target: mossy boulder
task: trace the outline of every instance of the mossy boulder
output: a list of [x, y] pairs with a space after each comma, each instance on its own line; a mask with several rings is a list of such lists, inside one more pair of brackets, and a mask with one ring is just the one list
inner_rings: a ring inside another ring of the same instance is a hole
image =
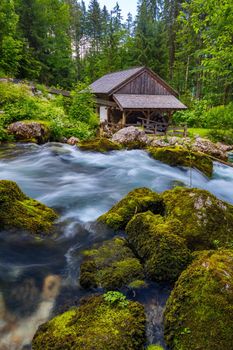
[[216, 247], [216, 243], [222, 247], [233, 240], [233, 206], [217, 198], [206, 190], [185, 188], [183, 187], [177, 187], [172, 190], [165, 191], [162, 196], [166, 210], [166, 217], [173, 220], [174, 219], [181, 221], [182, 225], [182, 229], [180, 233], [186, 240], [188, 245], [192, 250], [199, 249], [211, 249]]
[[94, 288], [98, 287], [110, 290], [122, 288], [132, 284], [133, 286], [140, 285], [139, 281], [143, 281], [144, 277], [143, 268], [139, 260], [134, 255], [128, 246], [125, 239], [117, 237], [109, 241], [104, 242], [99, 248], [88, 250], [83, 252], [84, 260], [81, 265], [80, 280], [81, 286], [85, 288]]
[[96, 138], [96, 139], [85, 141], [78, 143], [78, 147], [82, 150], [100, 152], [106, 152], [116, 150], [120, 150], [121, 148], [122, 147], [118, 144], [106, 138]]
[[172, 293], [167, 302], [165, 313], [165, 339], [170, 350], [214, 350], [231, 349], [233, 344], [233, 250], [220, 250], [218, 251], [207, 251], [200, 255], [181, 275]]
[[30, 142], [42, 144], [48, 141], [50, 137], [50, 132], [49, 123], [47, 123], [49, 122], [28, 120], [29, 121], [20, 121], [10, 124], [7, 129], [9, 134], [14, 136], [15, 139], [19, 141], [26, 142]]
[[149, 210], [157, 214], [164, 214], [164, 207], [162, 198], [156, 193], [146, 188], [140, 188], [132, 191], [112, 208], [105, 214], [99, 217], [98, 221], [104, 222], [105, 224], [109, 226], [115, 230], [124, 229], [127, 224], [134, 215], [138, 213], [147, 211]]
[[151, 156], [155, 159], [170, 165], [173, 166], [180, 166], [196, 168], [197, 169], [210, 178], [212, 176], [213, 168], [213, 162], [208, 156], [203, 153], [198, 152], [194, 152], [179, 146], [175, 146], [177, 147], [173, 147], [155, 148], [151, 147], [148, 149]]
[[150, 212], [141, 213], [134, 216], [128, 224], [126, 228], [127, 237], [130, 244], [143, 262], [148, 277], [156, 281], [168, 281], [172, 282], [176, 281], [181, 272], [187, 267], [191, 257], [189, 249], [187, 248], [185, 240], [178, 235], [182, 229], [182, 223], [175, 219], [167, 220], [163, 217], [159, 215], [155, 215], [149, 211]]
[[1, 229], [21, 229], [29, 232], [35, 234], [48, 234], [52, 232], [54, 222], [58, 215], [51, 209], [40, 203], [39, 202], [28, 197], [23, 193], [15, 182], [6, 180], [0, 180], [0, 225]]
[[125, 300], [119, 300], [119, 302], [113, 298], [106, 298], [103, 296], [91, 297], [85, 304], [77, 308], [72, 309], [44, 324], [40, 326], [34, 337], [32, 344], [32, 350], [61, 350], [75, 350], [79, 349], [88, 350], [101, 350], [105, 349], [112, 350], [143, 350], [145, 341], [145, 318], [144, 309], [142, 305], [138, 303]]

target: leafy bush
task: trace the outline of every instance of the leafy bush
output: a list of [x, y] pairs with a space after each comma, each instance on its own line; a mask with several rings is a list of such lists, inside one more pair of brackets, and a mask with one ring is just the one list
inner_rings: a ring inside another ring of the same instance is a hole
[[73, 136], [80, 138], [82, 141], [95, 136], [95, 131], [98, 124], [97, 116], [94, 112], [94, 104], [92, 95], [88, 92], [88, 93], [81, 94], [76, 91], [72, 99], [65, 98], [62, 96], [57, 96], [51, 99], [45, 98], [46, 94], [44, 87], [39, 85], [38, 87], [43, 93], [42, 97], [33, 95], [27, 85], [21, 84], [5, 83], [0, 83], [0, 107], [4, 110], [4, 114], [0, 115], [0, 124], [1, 128], [0, 135], [0, 140], [5, 140], [7, 136], [5, 129], [9, 124], [17, 121], [34, 120], [47, 121], [51, 132], [51, 139], [58, 141], [65, 137], [66, 138]]
[[125, 295], [124, 296], [121, 292], [115, 291], [110, 291], [103, 295], [105, 301], [113, 305], [117, 305], [121, 307], [127, 307], [129, 303]]
[[225, 130], [232, 129], [233, 129], [233, 102], [231, 102], [231, 103], [225, 106], [224, 105], [213, 107], [206, 112], [204, 116], [205, 120], [206, 126], [210, 128], [216, 128]]
[[233, 129], [228, 130], [224, 130], [212, 129], [213, 130], [209, 131], [208, 136], [212, 141], [217, 142], [222, 142], [231, 145], [233, 144]]
[[72, 119], [87, 123], [90, 127], [95, 128], [98, 124], [98, 118], [95, 112], [94, 113], [95, 106], [95, 102], [93, 96], [93, 95], [89, 89], [87, 88], [85, 84], [79, 84], [76, 89], [71, 93], [72, 99], [72, 103], [70, 107], [69, 114], [69, 115]]
[[207, 100], [202, 100], [195, 102], [190, 110], [183, 111], [179, 111], [174, 114], [173, 119], [176, 124], [187, 123], [189, 127], [216, 129], [221, 129], [225, 130], [229, 129], [233, 129], [233, 102], [225, 106], [223, 105], [210, 108]]
[[205, 124], [205, 113], [208, 109], [208, 101], [206, 100], [196, 100], [190, 109], [183, 111], [179, 111], [175, 113], [173, 117], [173, 121], [177, 124], [186, 123], [190, 127], [207, 127]]

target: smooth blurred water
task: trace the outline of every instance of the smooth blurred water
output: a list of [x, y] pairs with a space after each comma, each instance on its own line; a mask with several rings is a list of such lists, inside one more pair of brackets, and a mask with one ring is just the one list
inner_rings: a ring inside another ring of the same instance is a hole
[[[47, 320], [53, 313], [64, 309], [64, 304], [68, 306], [77, 302], [86, 292], [79, 288], [78, 279], [80, 260], [80, 252], [95, 242], [99, 242], [112, 237], [113, 233], [109, 230], [95, 223], [96, 218], [106, 211], [132, 189], [145, 186], [159, 192], [171, 188], [177, 184], [190, 185], [190, 170], [182, 168], [171, 167], [153, 159], [145, 152], [140, 150], [124, 151], [116, 151], [105, 154], [79, 151], [76, 147], [55, 143], [51, 143], [43, 146], [20, 144], [0, 147], [0, 179], [6, 179], [16, 181], [23, 191], [28, 195], [56, 209], [60, 215], [59, 223], [61, 234], [57, 240], [34, 240], [22, 234], [10, 235], [6, 232], [0, 234], [0, 350], [19, 350], [28, 345], [39, 324]], [[150, 290], [135, 296], [145, 304], [149, 321], [148, 332], [148, 338], [150, 342], [163, 342], [162, 315], [163, 308], [169, 293], [169, 287], [152, 284]], [[233, 204], [233, 168], [216, 163], [212, 179], [208, 179], [196, 170], [192, 170], [192, 186], [208, 190], [220, 198]]]

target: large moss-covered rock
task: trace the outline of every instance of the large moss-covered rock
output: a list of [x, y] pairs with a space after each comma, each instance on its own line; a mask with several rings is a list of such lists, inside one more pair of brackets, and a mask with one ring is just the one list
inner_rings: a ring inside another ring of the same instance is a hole
[[120, 150], [121, 148], [121, 146], [114, 142], [106, 138], [97, 138], [95, 139], [78, 143], [78, 147], [83, 150], [101, 152], [106, 152], [116, 150]]
[[183, 270], [185, 269], [190, 260], [190, 253], [183, 238], [178, 235], [182, 229], [182, 223], [175, 219], [174, 220], [166, 219], [159, 215], [155, 215], [150, 212], [145, 212], [134, 216], [128, 224], [126, 228], [127, 235], [129, 242], [143, 262], [145, 266], [145, 270], [150, 278], [157, 281], [175, 281]]
[[10, 228], [17, 229], [22, 229], [31, 233], [36, 234], [47, 234], [51, 232], [53, 227], [54, 221], [57, 217], [57, 214], [51, 209], [40, 203], [39, 202], [28, 197], [22, 192], [16, 183], [11, 181], [5, 180], [0, 180], [0, 229]]
[[138, 303], [125, 300], [121, 297], [115, 297], [115, 292], [111, 295], [94, 297], [78, 308], [74, 308], [61, 315], [58, 316], [41, 326], [39, 328], [33, 339], [32, 346], [32, 350], [82, 350], [105, 350], [143, 350], [145, 339], [145, 316], [143, 306]]
[[116, 230], [125, 228], [125, 227], [130, 220], [135, 214], [149, 210], [157, 214], [164, 214], [164, 207], [162, 198], [156, 193], [146, 188], [140, 188], [132, 191], [105, 214], [101, 216], [98, 220], [105, 223], [112, 228]]
[[233, 206], [220, 200], [207, 191], [198, 189], [193, 189], [178, 187], [172, 190], [165, 191], [162, 195], [166, 209], [166, 216], [171, 219], [177, 219], [182, 222], [182, 228], [184, 229], [179, 232], [186, 240], [190, 249], [207, 249], [216, 247], [216, 243], [221, 246], [225, 245], [233, 240]]
[[80, 284], [85, 288], [94, 288], [98, 287], [112, 290], [128, 286], [129, 284], [137, 285], [139, 280], [142, 281], [144, 278], [143, 268], [139, 260], [134, 255], [123, 238], [116, 237], [112, 240], [104, 242], [100, 247], [95, 249], [84, 251], [84, 260], [81, 265], [80, 280]]
[[188, 149], [178, 146], [174, 147], [156, 148], [149, 147], [149, 151], [150, 155], [157, 160], [163, 162], [172, 166], [182, 166], [195, 168], [203, 172], [206, 176], [211, 177], [213, 170], [213, 161], [206, 155], [202, 153], [198, 152], [189, 151]]
[[167, 303], [165, 313], [165, 338], [170, 350], [214, 350], [232, 349], [233, 343], [233, 250], [214, 251], [205, 252], [189, 266], [187, 270], [182, 273]]
[[48, 141], [50, 137], [50, 130], [49, 125], [47, 122], [41, 121], [32, 121], [28, 120], [30, 121], [20, 121], [13, 123], [8, 126], [8, 133], [14, 136], [16, 140], [27, 142], [29, 142], [44, 143]]

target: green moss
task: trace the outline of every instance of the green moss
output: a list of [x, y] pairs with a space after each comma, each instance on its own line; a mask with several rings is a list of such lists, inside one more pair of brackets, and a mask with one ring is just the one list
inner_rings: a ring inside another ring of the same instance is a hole
[[84, 260], [81, 265], [80, 284], [85, 288], [92, 288], [101, 287], [107, 289], [116, 289], [125, 287], [129, 284], [134, 282], [137, 280], [142, 280], [144, 277], [143, 269], [138, 259], [134, 255], [127, 245], [125, 240], [122, 238], [113, 238], [115, 239], [103, 243], [98, 249], [89, 250], [84, 252]]
[[17, 185], [17, 184], [11, 181], [4, 180], [0, 180], [0, 223], [1, 229], [10, 228], [18, 229], [22, 229], [30, 232], [34, 234], [46, 234], [51, 232], [53, 227], [54, 220], [57, 218], [57, 214], [51, 209], [42, 204], [35, 200], [31, 199], [24, 194]]
[[137, 213], [143, 212], [149, 210], [157, 214], [162, 214], [164, 211], [164, 207], [162, 199], [158, 194], [146, 188], [140, 188], [132, 191], [109, 211], [98, 219], [99, 221], [103, 222], [112, 228], [116, 230], [123, 229], [127, 224], [132, 217]]
[[183, 270], [185, 269], [190, 260], [191, 256], [186, 244], [185, 240], [177, 235], [182, 229], [182, 224], [177, 220], [167, 220], [159, 215], [155, 215], [151, 212], [145, 212], [134, 216], [127, 226], [126, 231], [129, 242], [143, 262], [145, 266], [145, 270], [150, 278], [157, 281], [175, 281]]
[[97, 138], [92, 140], [80, 142], [78, 145], [79, 148], [83, 150], [99, 152], [106, 152], [116, 150], [120, 150], [121, 148], [121, 146], [117, 144], [106, 138]]
[[86, 303], [63, 314], [58, 316], [41, 326], [39, 328], [33, 339], [32, 346], [32, 350], [75, 350], [79, 349], [92, 350], [117, 350], [143, 350], [145, 339], [145, 316], [143, 306], [138, 303], [129, 301], [123, 304], [119, 303], [111, 303], [105, 300], [103, 296], [91, 297]]
[[220, 250], [215, 252], [211, 251], [202, 253], [181, 275], [167, 303], [165, 313], [165, 338], [170, 350], [195, 350], [199, 349], [208, 350], [219, 350], [232, 348], [233, 340], [233, 250]]
[[164, 350], [164, 348], [162, 346], [158, 345], [149, 345], [146, 350]]
[[172, 166], [182, 166], [195, 168], [203, 172], [206, 176], [211, 177], [213, 170], [213, 161], [206, 155], [202, 153], [190, 151], [180, 146], [175, 147], [153, 148], [149, 148], [149, 152], [152, 157], [159, 161], [163, 162]]
[[216, 198], [216, 197], [207, 191], [198, 189], [193, 189], [178, 187], [174, 189], [164, 192], [162, 196], [166, 207], [166, 216], [170, 219], [177, 219], [182, 222], [182, 229], [180, 233], [186, 240], [188, 245], [192, 250], [199, 249], [210, 249], [215, 248], [214, 242], [217, 240], [220, 246], [226, 245], [233, 240], [233, 206]]

